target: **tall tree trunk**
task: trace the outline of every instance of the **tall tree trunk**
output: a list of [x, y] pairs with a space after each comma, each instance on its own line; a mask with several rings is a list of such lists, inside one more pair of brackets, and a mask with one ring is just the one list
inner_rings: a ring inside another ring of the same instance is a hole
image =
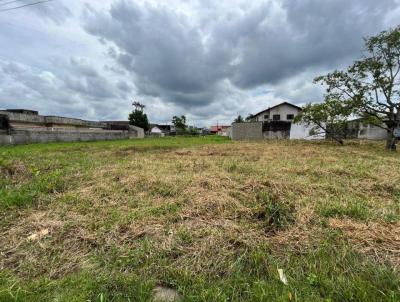
[[397, 140], [394, 136], [394, 128], [391, 127], [388, 131], [388, 137], [386, 143], [386, 149], [392, 151], [396, 151], [396, 140]]

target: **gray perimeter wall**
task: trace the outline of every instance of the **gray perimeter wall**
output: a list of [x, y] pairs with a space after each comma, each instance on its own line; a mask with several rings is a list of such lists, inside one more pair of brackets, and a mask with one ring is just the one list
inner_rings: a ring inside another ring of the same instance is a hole
[[106, 126], [106, 124], [101, 122], [87, 121], [79, 119], [70, 118], [54, 116], [46, 116], [26, 114], [20, 113], [16, 113], [0, 110], [0, 114], [7, 115], [12, 123], [18, 123], [42, 125], [48, 124], [65, 125], [70, 125], [76, 127], [84, 127], [97, 128], [101, 128]]
[[367, 125], [365, 126], [361, 126], [358, 134], [358, 138], [360, 139], [379, 140], [383, 139], [387, 139], [388, 135], [387, 130], [380, 128], [376, 126], [371, 125]]
[[232, 124], [231, 133], [231, 138], [234, 140], [252, 140], [263, 139], [262, 122], [247, 122], [245, 123], [234, 123]]
[[127, 131], [105, 130], [64, 130], [30, 129], [28, 130], [12, 130], [8, 132], [4, 131], [0, 132], [0, 145], [21, 144], [37, 143], [58, 142], [88, 141], [111, 140], [127, 139], [143, 137], [143, 133], [139, 133], [136, 131]]

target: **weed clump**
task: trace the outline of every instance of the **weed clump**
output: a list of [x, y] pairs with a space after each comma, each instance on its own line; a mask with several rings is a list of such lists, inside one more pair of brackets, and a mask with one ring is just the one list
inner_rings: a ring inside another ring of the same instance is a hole
[[346, 217], [355, 219], [360, 220], [367, 220], [370, 216], [370, 210], [366, 204], [366, 203], [360, 200], [352, 200], [344, 203], [337, 201], [333, 201], [330, 203], [325, 203], [321, 205], [317, 208], [318, 211], [321, 216], [329, 218], [338, 217]]
[[291, 225], [295, 222], [294, 214], [295, 210], [293, 205], [283, 201], [276, 195], [271, 193], [267, 191], [262, 191], [256, 195], [257, 205], [258, 203], [255, 213], [256, 218], [265, 222], [266, 228], [270, 231], [276, 231], [284, 229]]

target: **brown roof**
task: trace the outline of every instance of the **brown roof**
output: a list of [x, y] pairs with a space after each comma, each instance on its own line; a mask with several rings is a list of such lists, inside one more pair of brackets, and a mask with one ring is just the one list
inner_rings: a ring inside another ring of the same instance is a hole
[[264, 112], [280, 106], [283, 105], [288, 105], [300, 110], [302, 110], [302, 108], [293, 104], [292, 104], [288, 102], [283, 102], [281, 103], [276, 105], [268, 108], [257, 113], [252, 116], [256, 116]]
[[223, 125], [220, 125], [216, 126], [211, 126], [211, 132], [216, 132], [221, 131], [230, 127], [230, 126]]

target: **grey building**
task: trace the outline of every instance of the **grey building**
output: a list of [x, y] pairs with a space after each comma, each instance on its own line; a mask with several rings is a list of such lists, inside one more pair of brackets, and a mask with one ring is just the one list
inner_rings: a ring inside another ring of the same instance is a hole
[[284, 102], [268, 108], [253, 115], [250, 122], [240, 123], [232, 123], [231, 138], [235, 140], [264, 139], [281, 139], [290, 137], [290, 133], [291, 125], [294, 119], [301, 111], [301, 107], [292, 104], [287, 102]]

